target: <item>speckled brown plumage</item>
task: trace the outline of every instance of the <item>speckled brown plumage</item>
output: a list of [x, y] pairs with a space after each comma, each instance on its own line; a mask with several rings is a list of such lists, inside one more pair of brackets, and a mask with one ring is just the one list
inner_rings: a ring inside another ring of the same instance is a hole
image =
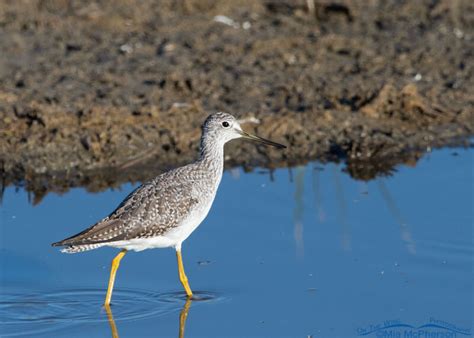
[[[201, 141], [201, 153], [199, 159], [193, 163], [167, 172], [142, 185], [130, 194], [111, 214], [89, 228], [69, 238], [53, 244], [53, 246], [65, 246], [64, 252], [74, 253], [93, 249], [106, 245], [135, 250], [139, 251], [151, 247], [159, 247], [174, 246], [179, 248], [181, 244], [202, 221], [206, 216], [213, 201], [222, 176], [224, 157], [224, 144], [234, 138], [247, 137], [277, 146], [282, 146], [266, 140], [244, 133], [233, 116], [225, 113], [216, 113], [209, 116], [204, 123]], [[164, 242], [142, 241], [138, 246], [135, 240], [161, 238]]]
[[167, 172], [144, 184], [131, 193], [110, 215], [91, 227], [76, 235], [54, 244], [60, 246], [87, 246], [95, 248], [97, 244], [140, 238], [146, 238], [163, 235], [171, 229], [180, 225], [183, 219], [199, 206], [199, 201], [206, 201], [216, 192], [212, 188], [218, 174], [214, 171], [210, 171], [194, 163], [186, 166]]

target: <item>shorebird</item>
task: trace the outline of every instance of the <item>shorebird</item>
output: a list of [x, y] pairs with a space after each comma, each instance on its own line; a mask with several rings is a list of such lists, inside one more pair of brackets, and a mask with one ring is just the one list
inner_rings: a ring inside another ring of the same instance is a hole
[[243, 131], [238, 121], [228, 113], [218, 112], [209, 116], [203, 123], [199, 159], [192, 163], [166, 172], [143, 184], [127, 196], [124, 200], [110, 215], [83, 231], [71, 237], [52, 244], [54, 246], [64, 246], [62, 252], [77, 253], [107, 246], [122, 249], [112, 261], [108, 286], [104, 306], [110, 305], [116, 274], [122, 259], [129, 250], [140, 251], [147, 249], [172, 247], [176, 250], [179, 278], [189, 299], [193, 296], [184, 268], [181, 253], [182, 244], [207, 216], [213, 202], [222, 177], [224, 164], [224, 145], [233, 139], [242, 138], [256, 141], [279, 148], [285, 148], [285, 146], [248, 133]]

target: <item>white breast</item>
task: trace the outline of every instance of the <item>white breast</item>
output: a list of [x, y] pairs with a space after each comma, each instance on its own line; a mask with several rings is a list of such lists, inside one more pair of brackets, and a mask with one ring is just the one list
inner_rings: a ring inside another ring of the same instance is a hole
[[207, 215], [212, 205], [214, 198], [214, 194], [210, 201], [205, 201], [208, 203], [203, 203], [198, 206], [193, 211], [181, 224], [181, 225], [173, 229], [166, 233], [164, 237], [168, 238], [172, 242], [175, 244], [171, 245], [178, 249], [180, 249], [183, 241], [187, 239], [196, 228], [200, 225]]

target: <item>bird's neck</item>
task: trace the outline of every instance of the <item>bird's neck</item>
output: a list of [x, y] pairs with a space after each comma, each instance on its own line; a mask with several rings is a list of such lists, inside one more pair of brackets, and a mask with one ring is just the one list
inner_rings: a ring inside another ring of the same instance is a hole
[[218, 140], [210, 137], [206, 137], [201, 139], [201, 143], [200, 156], [199, 161], [205, 163], [209, 169], [213, 169], [212, 171], [220, 175], [222, 174], [224, 162], [224, 144]]

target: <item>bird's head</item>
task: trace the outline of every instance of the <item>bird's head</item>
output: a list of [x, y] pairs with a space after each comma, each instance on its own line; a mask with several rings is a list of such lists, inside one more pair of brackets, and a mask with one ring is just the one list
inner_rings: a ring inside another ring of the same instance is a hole
[[234, 139], [242, 138], [252, 140], [261, 143], [279, 148], [286, 148], [286, 146], [243, 131], [238, 120], [230, 114], [222, 112], [218, 112], [210, 115], [203, 124], [203, 133], [204, 137], [211, 137], [220, 141], [224, 144]]

